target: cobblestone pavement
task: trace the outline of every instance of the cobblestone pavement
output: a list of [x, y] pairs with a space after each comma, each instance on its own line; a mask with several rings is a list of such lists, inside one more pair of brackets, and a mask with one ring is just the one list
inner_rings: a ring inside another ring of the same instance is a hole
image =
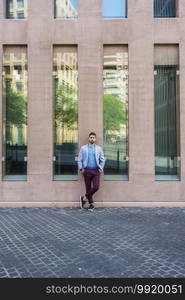
[[74, 208], [0, 208], [0, 277], [19, 278], [32, 277], [64, 278], [74, 277], [83, 278], [116, 277], [125, 277], [129, 278], [148, 277], [185, 277], [185, 208], [155, 208], [124, 207], [120, 208], [97, 208], [94, 212], [90, 212], [84, 209]]

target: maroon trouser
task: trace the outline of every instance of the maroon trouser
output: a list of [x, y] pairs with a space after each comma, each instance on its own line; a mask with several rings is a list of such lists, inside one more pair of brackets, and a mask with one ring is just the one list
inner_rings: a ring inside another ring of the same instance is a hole
[[89, 204], [93, 203], [93, 197], [92, 197], [95, 192], [99, 189], [100, 181], [100, 174], [98, 170], [86, 169], [85, 169], [83, 174], [84, 176], [85, 185], [86, 189], [86, 193], [85, 195], [87, 198], [89, 202]]

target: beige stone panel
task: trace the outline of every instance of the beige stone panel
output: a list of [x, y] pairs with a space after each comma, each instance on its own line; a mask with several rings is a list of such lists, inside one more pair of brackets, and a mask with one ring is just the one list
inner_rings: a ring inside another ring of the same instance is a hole
[[134, 174], [142, 174], [141, 177], [144, 181], [146, 176], [154, 174], [154, 106], [153, 83], [153, 44], [149, 41], [144, 40], [133, 41], [129, 46], [129, 150], [130, 172], [130, 180], [134, 180]]
[[[92, 47], [80, 44], [78, 49], [79, 65], [79, 97], [80, 101], [79, 104], [79, 130], [80, 136], [83, 140], [79, 141], [83, 143], [88, 141], [86, 141], [89, 131], [96, 131], [98, 139], [97, 142], [102, 142], [102, 114], [103, 110], [102, 97], [102, 62], [101, 58], [102, 48], [100, 45], [92, 45]], [[81, 136], [81, 131], [83, 134], [83, 139]], [[86, 53], [84, 57], [83, 53]], [[95, 53], [97, 54], [95, 58]]]
[[130, 39], [130, 22], [127, 18], [120, 20], [113, 19], [115, 20], [104, 19], [103, 22], [102, 26], [103, 36], [103, 44], [128, 44], [128, 43]]
[[1, 40], [3, 44], [10, 44], [14, 45], [17, 44], [27, 44], [27, 26], [28, 24], [26, 18], [25, 20], [11, 19], [4, 19], [2, 22], [2, 40]]
[[[40, 176], [36, 177], [38, 181], [37, 185], [42, 182], [42, 177], [47, 179], [45, 183], [47, 187], [47, 181], [52, 179], [52, 159], [53, 149], [52, 151], [53, 143], [53, 105], [52, 82], [52, 37], [50, 28], [52, 23], [52, 6], [50, 0], [45, 1], [41, 0], [37, 1], [33, 0], [30, 4], [30, 11], [28, 21], [28, 38], [29, 42], [28, 49], [28, 70], [29, 86], [28, 117], [28, 180], [32, 180], [31, 177], [40, 174]], [[38, 199], [40, 199], [40, 195], [38, 194]]]
[[124, 203], [125, 202], [134, 201], [133, 194], [133, 184], [129, 181], [103, 181], [101, 185], [99, 190], [94, 198], [95, 202], [105, 204], [103, 203], [116, 202], [120, 202]]
[[[54, 16], [54, 1], [52, 0], [27, 0], [28, 4], [28, 20], [31, 20], [32, 18], [33, 22], [36, 18], [41, 19], [47, 18], [47, 22], [51, 22]], [[45, 27], [49, 28], [49, 24]], [[47, 24], [46, 22], [45, 24]]]
[[185, 1], [183, 0], [178, 0], [178, 14], [180, 18], [184, 18], [181, 20], [184, 21], [185, 15]]
[[100, 0], [93, 0], [93, 2], [92, 4], [92, 0], [78, 0], [79, 14], [81, 15], [78, 17], [82, 17], [80, 16], [84, 14], [90, 15], [94, 15], [98, 16], [102, 15], [102, 2], [104, 1]]
[[[28, 46], [29, 52], [29, 56], [28, 63], [29, 67], [28, 71], [29, 85], [28, 117], [28, 172], [30, 176], [33, 174], [52, 173], [52, 148], [53, 134], [52, 136], [53, 128], [53, 120], [52, 99], [53, 101], [52, 92], [52, 50], [50, 44], [48, 43], [47, 47], [41, 48], [36, 43]], [[37, 51], [34, 51], [34, 48], [37, 48]]]
[[[97, 5], [95, 11], [90, 9], [92, 2], [88, 1], [87, 0], [85, 4], [82, 0], [79, 4], [82, 12], [90, 11], [90, 15], [82, 14], [80, 19], [79, 17], [78, 36], [78, 55], [79, 77], [79, 146], [87, 142], [88, 135], [90, 131], [95, 131], [97, 134], [97, 143], [102, 145], [103, 141], [103, 120], [102, 122], [103, 105], [102, 100], [103, 90], [102, 73], [103, 75], [102, 63], [103, 47], [102, 42], [101, 19], [100, 17], [101, 11], [100, 1], [95, 1]], [[95, 12], [94, 18], [92, 17]]]
[[184, 191], [184, 186], [181, 181], [176, 181], [172, 182], [166, 181], [160, 182], [158, 181], [148, 184], [148, 182], [133, 182], [135, 183], [129, 182], [112, 182], [108, 181], [103, 183], [100, 189], [95, 197], [95, 201], [98, 203], [120, 202], [121, 203], [127, 202], [127, 203], [131, 202], [135, 202], [137, 206], [137, 202], [168, 202], [166, 203], [175, 202], [185, 202]]
[[35, 174], [37, 175], [31, 176], [29, 180], [25, 182], [13, 181], [12, 182], [4, 181], [1, 186], [1, 190], [0, 192], [2, 197], [0, 203], [1, 201], [6, 202], [17, 202], [22, 201], [23, 205], [29, 202], [35, 202], [35, 206], [39, 202], [58, 202], [75, 203], [75, 202], [79, 204], [79, 197], [81, 193], [77, 191], [77, 182], [75, 181], [68, 182], [64, 181], [52, 181], [49, 175]]
[[53, 33], [52, 34], [52, 40], [53, 44], [77, 44], [78, 38], [78, 33], [77, 35], [78, 29], [78, 20], [70, 20], [53, 19], [51, 29]]
[[[76, 202], [79, 206], [79, 198], [82, 193], [83, 188], [81, 184], [79, 182], [75, 181], [53, 181], [52, 186], [52, 200], [56, 202], [66, 202], [70, 203], [71, 202], [75, 203]], [[82, 190], [80, 188], [81, 186]]]
[[155, 18], [154, 21], [154, 37], [155, 43], [178, 43], [180, 36], [180, 22], [178, 18], [159, 18], [161, 19]]
[[148, 18], [146, 19], [150, 18], [150, 20], [153, 16], [153, 0], [152, 1], [144, 0], [129, 0], [127, 1], [128, 5], [128, 18], [130, 19], [141, 18], [141, 20], [145, 20], [143, 19]]
[[10, 181], [4, 181], [2, 185], [2, 199], [1, 201], [5, 202], [9, 202], [9, 201], [13, 202], [16, 201], [20, 201], [23, 203], [33, 199], [33, 191], [30, 187], [30, 185], [28, 182]]
[[[79, 204], [79, 199], [77, 191], [77, 182], [75, 181], [55, 181], [51, 180], [49, 175], [44, 176], [36, 175], [32, 177], [31, 183], [29, 187], [32, 191], [32, 201], [38, 202], [42, 201], [43, 202], [74, 202], [78, 202]], [[28, 201], [31, 201], [30, 197]]]

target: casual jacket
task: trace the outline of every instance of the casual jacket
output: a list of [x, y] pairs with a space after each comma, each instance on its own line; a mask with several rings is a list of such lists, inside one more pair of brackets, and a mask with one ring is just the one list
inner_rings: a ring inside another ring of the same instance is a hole
[[[87, 167], [88, 159], [88, 144], [81, 146], [78, 156], [78, 167], [79, 169], [83, 169]], [[105, 162], [105, 160], [102, 148], [100, 146], [96, 145], [95, 146], [95, 156], [97, 165], [100, 171], [103, 171], [104, 166]]]

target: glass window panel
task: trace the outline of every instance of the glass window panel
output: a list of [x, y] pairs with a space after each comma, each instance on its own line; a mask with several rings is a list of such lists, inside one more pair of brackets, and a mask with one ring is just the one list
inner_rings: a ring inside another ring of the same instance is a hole
[[[174, 51], [175, 46], [166, 46], [162, 47], [160, 46], [155, 48], [155, 63], [159, 63], [154, 66], [154, 82], [155, 104], [155, 174], [157, 180], [179, 180], [180, 176], [180, 154], [179, 121], [180, 114], [179, 109], [179, 68], [177, 59], [178, 47], [176, 47], [176, 54]], [[158, 58], [160, 58], [159, 52], [161, 47], [161, 58], [164, 53], [164, 49], [167, 48], [166, 53], [169, 53], [169, 57], [167, 56], [164, 62]]]
[[78, 14], [78, 0], [54, 0], [54, 18], [58, 18], [69, 19], [77, 18]]
[[103, 17], [106, 18], [126, 18], [127, 16], [127, 0], [103, 0]]
[[54, 103], [54, 158], [55, 156], [54, 165], [54, 180], [77, 180], [77, 165], [76, 160], [78, 149], [78, 85], [77, 87], [78, 80], [77, 57], [77, 47], [58, 47], [54, 47], [53, 70]]
[[17, 7], [20, 8], [24, 8], [24, 0], [17, 0]]
[[154, 0], [154, 17], [161, 18], [176, 17], [176, 4], [177, 6], [176, 0]]
[[123, 47], [105, 46], [104, 49], [103, 83], [104, 91], [104, 152], [106, 160], [104, 171], [104, 180], [128, 180], [128, 52], [127, 47]]
[[4, 119], [3, 126], [3, 180], [25, 180], [27, 172], [27, 72], [25, 68], [27, 62], [27, 58], [26, 47], [12, 47], [4, 47], [3, 64], [3, 121]]
[[19, 19], [23, 19], [27, 17], [27, 0], [6, 0], [6, 18]]

